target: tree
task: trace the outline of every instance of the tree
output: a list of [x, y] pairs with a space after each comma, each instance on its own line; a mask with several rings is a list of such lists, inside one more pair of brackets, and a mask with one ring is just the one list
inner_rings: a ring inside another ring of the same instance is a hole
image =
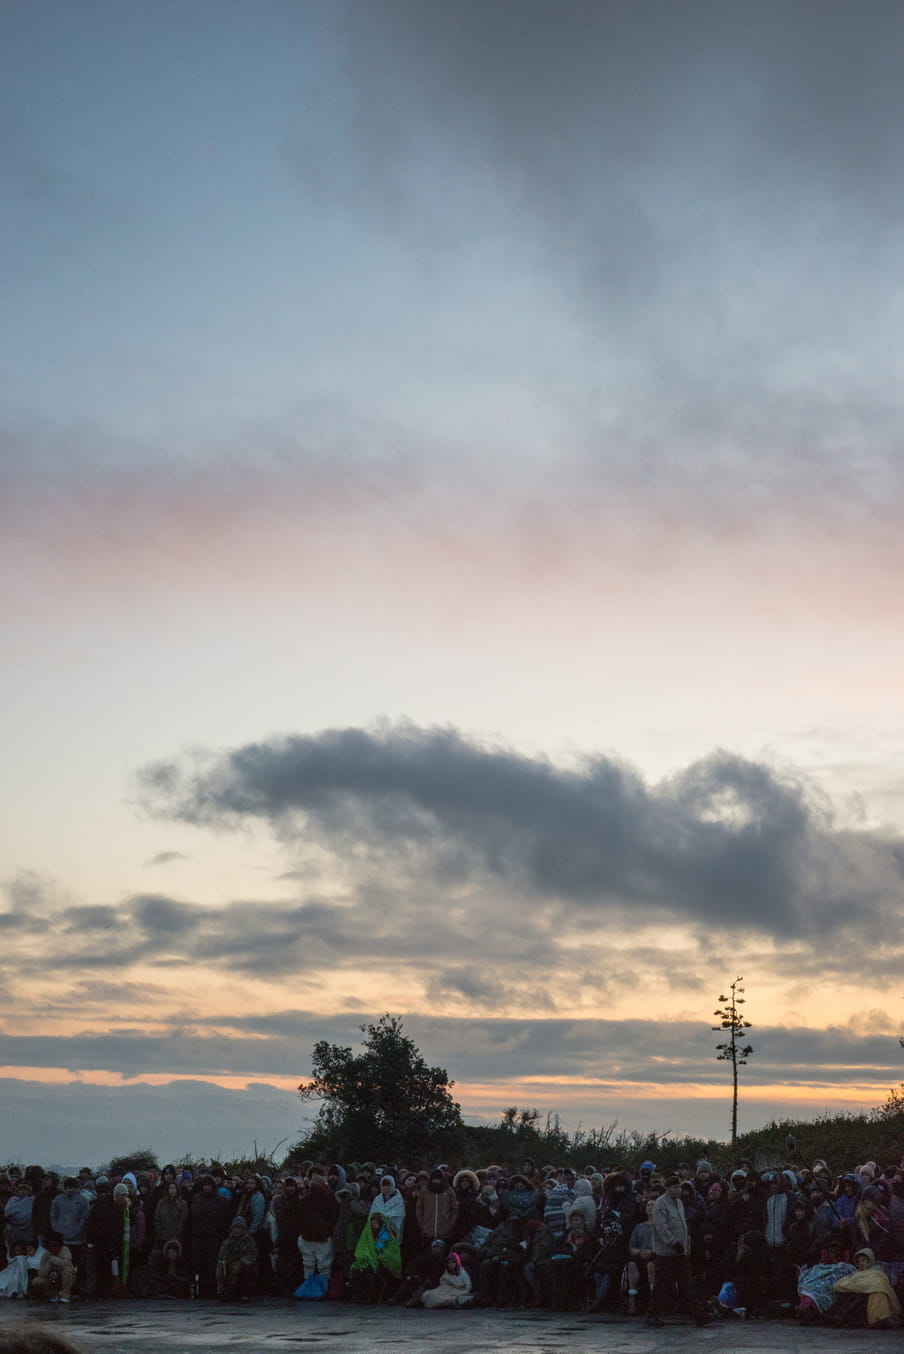
[[156, 1154], [148, 1148], [142, 1148], [112, 1159], [103, 1169], [103, 1173], [109, 1176], [120, 1176], [127, 1172], [149, 1171], [158, 1168], [158, 1159]]
[[717, 1045], [717, 1059], [732, 1062], [733, 1089], [731, 1129], [731, 1145], [734, 1150], [737, 1144], [738, 1102], [738, 1066], [746, 1064], [748, 1058], [754, 1051], [751, 1044], [741, 1046], [739, 1042], [745, 1030], [752, 1027], [750, 1022], [744, 1019], [738, 1008], [745, 1003], [741, 977], [737, 977], [730, 986], [731, 997], [719, 994], [720, 1008], [713, 1013], [721, 1022], [719, 1026], [712, 1027], [714, 1031], [727, 1032], [728, 1036], [726, 1042]]
[[414, 1042], [403, 1033], [401, 1019], [386, 1013], [374, 1024], [360, 1026], [364, 1037], [362, 1053], [355, 1055], [349, 1048], [318, 1041], [312, 1053], [312, 1078], [298, 1087], [302, 1099], [323, 1101], [310, 1136], [298, 1149], [329, 1151], [339, 1159], [374, 1156], [413, 1164], [425, 1158], [435, 1161], [453, 1153], [460, 1144], [464, 1127], [459, 1106], [451, 1097], [452, 1082], [443, 1068], [428, 1066]]

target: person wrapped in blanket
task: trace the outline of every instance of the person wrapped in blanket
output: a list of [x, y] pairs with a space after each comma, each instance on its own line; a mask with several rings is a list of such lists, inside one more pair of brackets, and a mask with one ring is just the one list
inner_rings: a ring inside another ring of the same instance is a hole
[[397, 1283], [401, 1275], [401, 1255], [399, 1239], [390, 1222], [378, 1211], [373, 1211], [369, 1215], [358, 1241], [350, 1271], [350, 1287], [352, 1301], [361, 1304], [372, 1303], [382, 1300], [389, 1288]]
[[847, 1324], [858, 1323], [860, 1303], [848, 1305], [851, 1299], [865, 1299], [866, 1313], [866, 1324], [871, 1328], [897, 1328], [902, 1326], [901, 1304], [885, 1273], [876, 1261], [872, 1249], [863, 1247], [854, 1254], [855, 1271], [839, 1279], [834, 1285], [835, 1305], [841, 1307], [841, 1318]]
[[798, 1315], [801, 1324], [814, 1324], [830, 1310], [835, 1299], [834, 1286], [836, 1282], [856, 1272], [854, 1266], [844, 1260], [843, 1242], [836, 1238], [829, 1241], [823, 1252], [820, 1262], [800, 1269], [797, 1282], [799, 1302]]
[[455, 1252], [451, 1252], [437, 1286], [422, 1292], [421, 1303], [426, 1308], [458, 1308], [469, 1304], [472, 1298], [470, 1277], [461, 1262], [459, 1255]]

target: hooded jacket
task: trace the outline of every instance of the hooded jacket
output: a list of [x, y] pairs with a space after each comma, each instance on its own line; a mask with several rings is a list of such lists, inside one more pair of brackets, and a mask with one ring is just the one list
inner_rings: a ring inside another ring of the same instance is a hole
[[591, 1181], [581, 1176], [575, 1183], [572, 1200], [566, 1210], [566, 1219], [575, 1212], [579, 1212], [583, 1217], [588, 1234], [596, 1234], [597, 1205], [593, 1197]]
[[425, 1239], [437, 1239], [447, 1240], [452, 1232], [457, 1218], [459, 1205], [457, 1197], [453, 1189], [442, 1176], [435, 1173], [430, 1178], [427, 1187], [418, 1194], [416, 1204], [416, 1214], [419, 1230]]
[[298, 1211], [298, 1220], [300, 1224], [300, 1237], [307, 1242], [324, 1242], [330, 1239], [339, 1217], [339, 1202], [322, 1177], [322, 1183], [317, 1184], [313, 1181], [305, 1194], [300, 1200]]

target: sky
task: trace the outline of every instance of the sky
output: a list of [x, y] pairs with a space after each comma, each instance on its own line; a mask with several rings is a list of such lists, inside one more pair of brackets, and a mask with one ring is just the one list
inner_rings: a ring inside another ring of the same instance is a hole
[[743, 975], [755, 1054], [742, 1072], [741, 1125], [880, 1104], [901, 1075], [904, 842], [902, 547], [904, 360], [904, 14], [897, 3], [524, 0], [161, 0], [154, 4], [8, 0], [0, 17], [0, 391], [0, 881], [0, 1156], [97, 1163], [127, 1149], [236, 1156], [300, 1137], [313, 1114], [294, 1094], [319, 1039], [357, 1046], [361, 1026], [388, 1011], [451, 1078], [468, 1121], [493, 1120], [512, 1103], [577, 1123], [728, 1137], [730, 1080], [711, 1029], [718, 996]]

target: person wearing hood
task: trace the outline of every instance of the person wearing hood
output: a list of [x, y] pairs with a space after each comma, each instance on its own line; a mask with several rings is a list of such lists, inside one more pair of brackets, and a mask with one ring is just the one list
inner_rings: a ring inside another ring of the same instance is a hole
[[773, 1295], [770, 1279], [771, 1254], [762, 1231], [753, 1229], [740, 1236], [734, 1267], [734, 1278], [741, 1300], [740, 1305], [747, 1308], [748, 1318], [765, 1319], [768, 1314], [770, 1301]]
[[[601, 1310], [611, 1299], [611, 1295], [617, 1295], [619, 1282], [628, 1260], [634, 1210], [627, 1211], [624, 1220], [612, 1203], [612, 1195], [605, 1193], [596, 1229], [596, 1247], [591, 1266], [594, 1283], [593, 1303], [589, 1310]], [[572, 1210], [577, 1208], [579, 1201], [577, 1198], [572, 1205]]]
[[54, 1172], [45, 1172], [36, 1191], [33, 1212], [33, 1220], [39, 1242], [43, 1242], [44, 1238], [49, 1235], [52, 1230], [50, 1219], [52, 1203], [59, 1190], [59, 1176]]
[[543, 1219], [557, 1238], [563, 1237], [567, 1229], [567, 1216], [571, 1209], [571, 1205], [574, 1198], [574, 1190], [563, 1181], [555, 1185], [547, 1196], [543, 1215]]
[[754, 1182], [748, 1174], [736, 1171], [732, 1177], [732, 1191], [729, 1196], [727, 1208], [728, 1241], [736, 1246], [743, 1235], [753, 1231], [761, 1232], [764, 1221], [764, 1204]]
[[249, 1303], [254, 1290], [257, 1263], [257, 1246], [252, 1236], [248, 1233], [244, 1216], [238, 1215], [232, 1221], [227, 1235], [219, 1248], [216, 1270], [217, 1294], [221, 1302]]
[[178, 1185], [174, 1176], [167, 1181], [164, 1194], [159, 1198], [153, 1213], [153, 1230], [156, 1241], [161, 1244], [171, 1239], [176, 1239], [181, 1243], [187, 1226], [189, 1211], [188, 1205], [180, 1194]]
[[299, 1202], [298, 1216], [300, 1225], [298, 1244], [306, 1279], [316, 1272], [329, 1276], [333, 1258], [332, 1234], [339, 1217], [339, 1204], [324, 1176], [316, 1174], [310, 1177], [308, 1192]]
[[162, 1168], [159, 1179], [153, 1189], [151, 1199], [153, 1212], [157, 1205], [167, 1194], [167, 1188], [170, 1183], [178, 1183], [176, 1167], [172, 1164], [167, 1164]]
[[514, 1294], [525, 1260], [525, 1251], [521, 1246], [523, 1225], [518, 1218], [510, 1218], [501, 1222], [489, 1235], [480, 1253], [478, 1281], [478, 1292], [474, 1300], [479, 1306], [505, 1305]]
[[137, 1178], [134, 1172], [129, 1171], [123, 1174], [121, 1182], [127, 1186], [131, 1200], [136, 1200], [139, 1194], [139, 1190]]
[[348, 1178], [346, 1184], [336, 1191], [336, 1198], [339, 1208], [339, 1214], [332, 1236], [334, 1253], [333, 1272], [340, 1274], [343, 1280], [348, 1280], [355, 1249], [364, 1223], [368, 1215], [369, 1207], [361, 1204], [359, 1187], [355, 1180]]
[[722, 1180], [714, 1180], [710, 1187], [704, 1202], [704, 1215], [703, 1226], [708, 1226], [711, 1230], [715, 1237], [717, 1245], [724, 1249], [728, 1228], [728, 1207], [727, 1198], [728, 1190]]
[[199, 1278], [199, 1297], [209, 1298], [215, 1294], [215, 1274], [219, 1249], [228, 1229], [231, 1204], [216, 1191], [214, 1176], [207, 1174], [201, 1177], [199, 1190], [194, 1196], [190, 1207], [188, 1228], [192, 1265]]
[[583, 1176], [575, 1180], [573, 1191], [573, 1197], [568, 1206], [567, 1213], [572, 1216], [575, 1212], [580, 1213], [583, 1218], [587, 1234], [592, 1237], [596, 1235], [597, 1207], [593, 1197], [591, 1181]]
[[522, 1174], [515, 1174], [509, 1180], [504, 1201], [504, 1210], [507, 1216], [519, 1216], [523, 1221], [534, 1220], [540, 1221], [545, 1201], [542, 1191], [538, 1189]]
[[[149, 1296], [176, 1299], [188, 1298], [190, 1290], [190, 1281], [184, 1265], [182, 1246], [179, 1240], [173, 1237], [151, 1252], [149, 1259]], [[171, 1183], [175, 1185], [175, 1179]]]
[[14, 1246], [34, 1245], [37, 1239], [33, 1218], [34, 1200], [32, 1187], [26, 1179], [20, 1179], [17, 1184], [15, 1191], [6, 1204], [4, 1211], [5, 1226], [4, 1235], [7, 1253], [11, 1254]]
[[640, 1206], [639, 1196], [633, 1191], [633, 1183], [628, 1172], [624, 1170], [614, 1170], [603, 1179], [600, 1202], [600, 1208], [607, 1207], [619, 1215], [625, 1233], [629, 1238], [637, 1219]]
[[398, 1236], [380, 1211], [376, 1209], [370, 1212], [357, 1243], [350, 1273], [351, 1299], [357, 1303], [368, 1303], [379, 1300], [393, 1281], [400, 1279], [402, 1267]]
[[480, 1187], [480, 1182], [475, 1172], [468, 1169], [462, 1169], [453, 1177], [453, 1185], [458, 1201], [458, 1211], [455, 1226], [450, 1237], [450, 1242], [457, 1243], [470, 1235], [475, 1225], [480, 1225], [478, 1221]]
[[795, 1199], [784, 1227], [787, 1259], [797, 1269], [811, 1265], [816, 1257], [814, 1251], [816, 1243], [812, 1215], [812, 1206], [808, 1200]]
[[472, 1299], [472, 1287], [470, 1278], [457, 1253], [451, 1251], [437, 1285], [424, 1291], [421, 1298], [421, 1304], [426, 1308], [458, 1308], [469, 1304]]
[[838, 1216], [845, 1224], [851, 1224], [849, 1235], [853, 1237], [853, 1223], [857, 1206], [860, 1200], [862, 1189], [860, 1182], [853, 1173], [843, 1175], [835, 1200], [835, 1208]]
[[687, 1180], [681, 1183], [681, 1198], [684, 1208], [686, 1220], [691, 1242], [691, 1252], [699, 1242], [705, 1217], [705, 1202], [699, 1194], [693, 1181]]
[[405, 1199], [397, 1188], [394, 1177], [385, 1173], [380, 1179], [379, 1191], [370, 1204], [370, 1214], [379, 1213], [387, 1225], [393, 1232], [401, 1247], [403, 1241], [406, 1212]]
[[435, 1168], [431, 1171], [426, 1188], [418, 1196], [416, 1202], [416, 1218], [421, 1237], [425, 1240], [440, 1239], [447, 1242], [453, 1231], [458, 1213], [458, 1197], [442, 1170]]
[[330, 1164], [327, 1174], [327, 1181], [334, 1194], [337, 1190], [346, 1186], [348, 1179], [347, 1173], [343, 1166], [337, 1163]]
[[866, 1322], [872, 1328], [901, 1327], [901, 1304], [887, 1277], [876, 1261], [871, 1248], [861, 1248], [854, 1254], [855, 1273], [839, 1279], [834, 1286], [835, 1295], [855, 1295], [866, 1298]]
[[268, 1184], [260, 1174], [250, 1174], [244, 1180], [236, 1214], [244, 1218], [248, 1233], [254, 1241], [257, 1249], [257, 1291], [263, 1295], [268, 1294], [272, 1285], [272, 1239], [268, 1217]]
[[837, 1236], [840, 1222], [835, 1211], [833, 1203], [825, 1194], [820, 1186], [814, 1185], [810, 1192], [809, 1199], [812, 1210], [812, 1221], [817, 1252], [823, 1250], [833, 1236]]
[[273, 1205], [277, 1233], [276, 1242], [276, 1274], [277, 1286], [282, 1296], [290, 1297], [303, 1280], [303, 1267], [298, 1242], [301, 1231], [301, 1203], [297, 1181], [292, 1175], [284, 1179], [282, 1193]]
[[891, 1235], [886, 1192], [882, 1185], [870, 1185], [865, 1187], [855, 1213], [855, 1224], [858, 1242], [872, 1250], [877, 1259], [883, 1261], [889, 1259], [891, 1248]]
[[652, 1178], [656, 1171], [656, 1164], [651, 1160], [642, 1161], [634, 1187], [635, 1192], [639, 1194], [644, 1194], [648, 1191]]

